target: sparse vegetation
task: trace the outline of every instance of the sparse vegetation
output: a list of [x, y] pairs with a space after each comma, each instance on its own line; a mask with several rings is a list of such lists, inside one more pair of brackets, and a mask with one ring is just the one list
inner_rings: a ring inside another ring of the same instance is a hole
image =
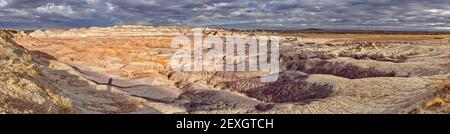
[[439, 96], [435, 96], [437, 97], [434, 97], [430, 100], [426, 102], [425, 106], [427, 109], [435, 106], [442, 106], [447, 102]]
[[47, 78], [41, 77], [42, 69], [36, 64], [43, 64], [40, 60], [33, 56], [30, 52], [9, 39], [4, 39], [7, 37], [2, 37], [0, 50], [3, 59], [8, 61], [1, 63], [0, 74], [2, 81], [0, 81], [0, 85], [2, 85], [2, 91], [0, 95], [1, 104], [0, 105], [0, 112], [11, 113], [72, 113], [72, 107], [70, 99], [55, 93], [54, 92], [55, 89], [43, 88], [44, 85], [52, 82], [45, 82]]
[[136, 111], [138, 108], [138, 102], [136, 101], [123, 100], [123, 102], [117, 103], [111, 103], [107, 105], [113, 106], [119, 109], [118, 110], [116, 113], [128, 113]]
[[437, 91], [434, 97], [430, 100], [425, 103], [425, 106], [427, 109], [435, 106], [444, 106], [448, 101], [448, 97], [447, 97], [449, 93], [450, 89], [450, 76], [446, 79], [442, 80], [438, 80], [437, 83]]
[[[50, 97], [51, 101], [50, 105], [47, 111], [47, 113], [72, 113], [73, 111], [72, 103], [70, 99], [65, 97], [64, 96], [53, 93], [50, 89], [46, 88], [43, 88], [44, 90], [47, 94]], [[52, 105], [54, 104], [55, 106]]]

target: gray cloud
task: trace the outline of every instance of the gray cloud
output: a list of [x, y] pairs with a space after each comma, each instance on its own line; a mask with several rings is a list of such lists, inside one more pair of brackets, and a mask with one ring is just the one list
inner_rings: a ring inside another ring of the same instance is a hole
[[377, 29], [400, 30], [450, 30], [450, 0], [352, 0], [285, 0], [281, 1], [269, 0], [186, 0], [182, 1], [176, 0], [135, 0], [131, 1], [115, 0], [0, 0], [0, 27], [9, 28], [48, 28], [57, 27], [61, 28], [117, 25], [128, 24], [163, 25], [181, 25], [202, 26], [206, 25], [237, 28], [295, 29], [310, 28], [349, 29]]

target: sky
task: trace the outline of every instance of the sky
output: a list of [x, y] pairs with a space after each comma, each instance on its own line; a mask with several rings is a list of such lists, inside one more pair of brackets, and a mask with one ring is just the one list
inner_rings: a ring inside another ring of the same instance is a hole
[[0, 28], [40, 29], [45, 28], [68, 28], [121, 25], [133, 24], [158, 26], [163, 25], [181, 25], [198, 27], [205, 26], [244, 29], [301, 29], [310, 28], [333, 29], [356, 29], [379, 30], [443, 30], [450, 31], [450, 0], [0, 0]]

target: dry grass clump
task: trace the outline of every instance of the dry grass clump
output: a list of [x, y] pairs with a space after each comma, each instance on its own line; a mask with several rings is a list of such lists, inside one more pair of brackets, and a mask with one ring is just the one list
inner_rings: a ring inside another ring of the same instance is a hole
[[64, 96], [53, 93], [52, 90], [51, 90], [47, 88], [43, 88], [44, 90], [47, 94], [51, 100], [50, 100], [51, 102], [49, 106], [48, 107], [48, 111], [47, 109], [46, 113], [60, 113], [58, 114], [65, 113], [73, 113], [74, 109], [73, 111], [72, 103], [70, 99], [65, 97]]
[[441, 96], [438, 96], [434, 97], [430, 100], [425, 103], [425, 106], [427, 109], [433, 107], [438, 106], [442, 106], [447, 103], [446, 102], [443, 98], [439, 97]]
[[438, 80], [437, 85], [437, 89], [436, 96], [430, 100], [425, 103], [425, 107], [427, 108], [430, 108], [436, 106], [444, 106], [448, 101], [448, 94], [450, 91], [450, 76], [446, 79], [442, 80]]

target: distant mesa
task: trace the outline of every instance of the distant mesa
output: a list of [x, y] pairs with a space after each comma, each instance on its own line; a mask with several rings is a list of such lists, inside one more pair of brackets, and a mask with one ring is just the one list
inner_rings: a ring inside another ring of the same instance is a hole
[[29, 35], [36, 38], [40, 38], [44, 37], [46, 38], [61, 37], [134, 37], [157, 36], [163, 36], [186, 35], [193, 35], [195, 30], [200, 30], [202, 34], [207, 35], [215, 35], [219, 36], [234, 35], [246, 35], [250, 32], [245, 30], [235, 31], [224, 29], [219, 28], [199, 27], [177, 26], [156, 26], [134, 25], [118, 25], [120, 26], [102, 27], [76, 28], [68, 29], [47, 29], [45, 30], [41, 29], [33, 31]]

